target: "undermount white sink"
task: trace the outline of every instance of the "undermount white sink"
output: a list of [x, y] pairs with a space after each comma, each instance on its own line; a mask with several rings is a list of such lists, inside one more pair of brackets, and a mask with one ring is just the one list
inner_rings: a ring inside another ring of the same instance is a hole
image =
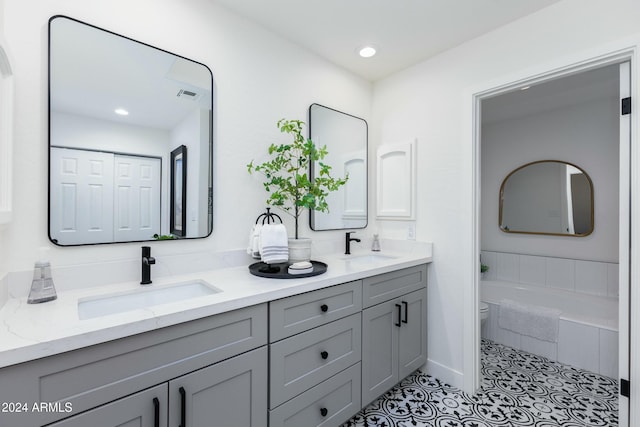
[[370, 264], [394, 259], [398, 258], [394, 256], [380, 254], [376, 254], [372, 253], [373, 254], [353, 255], [348, 255], [341, 259], [345, 261], [353, 263]]
[[135, 290], [94, 297], [81, 298], [78, 302], [78, 315], [81, 320], [89, 319], [133, 310], [210, 295], [223, 291], [202, 280], [195, 280], [186, 282], [167, 285], [145, 285]]

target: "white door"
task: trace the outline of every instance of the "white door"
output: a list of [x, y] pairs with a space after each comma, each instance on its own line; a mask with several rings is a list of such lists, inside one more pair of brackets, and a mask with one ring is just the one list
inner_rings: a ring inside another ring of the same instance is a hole
[[[620, 183], [619, 187], [620, 211], [619, 224], [620, 224], [619, 241], [619, 330], [618, 334], [619, 374], [620, 381], [628, 381], [630, 377], [630, 344], [629, 340], [630, 334], [629, 326], [630, 316], [629, 306], [630, 300], [630, 219], [630, 162], [631, 114], [620, 114]], [[623, 99], [631, 96], [631, 83], [630, 63], [626, 62], [619, 65], [620, 71], [620, 87], [619, 92], [621, 105]], [[625, 427], [629, 425], [629, 398], [621, 395], [619, 401], [619, 427]]]
[[115, 155], [115, 182], [114, 205], [114, 241], [131, 241], [152, 240], [154, 234], [160, 234], [160, 215], [161, 159], [135, 156]]
[[50, 220], [50, 236], [53, 241], [63, 245], [109, 242], [113, 241], [113, 211], [111, 207], [113, 203], [113, 154], [81, 150], [51, 147]]

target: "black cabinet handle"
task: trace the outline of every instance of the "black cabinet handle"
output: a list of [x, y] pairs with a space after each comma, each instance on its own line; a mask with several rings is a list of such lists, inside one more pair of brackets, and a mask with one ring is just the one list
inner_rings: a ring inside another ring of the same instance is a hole
[[185, 387], [180, 387], [179, 390], [181, 402], [181, 422], [180, 427], [187, 427], [186, 424], [186, 392], [184, 388]]
[[154, 397], [153, 399], [154, 411], [154, 427], [160, 427], [160, 404], [159, 399]]
[[321, 354], [322, 359], [327, 359], [329, 355], [327, 351], [322, 351]]
[[408, 323], [408, 304], [406, 301], [402, 301], [402, 305], [404, 306], [404, 318], [402, 321], [402, 323]]
[[402, 312], [402, 306], [399, 304], [395, 304], [395, 306], [397, 309], [397, 321], [395, 324], [395, 326], [401, 327], [401, 321], [402, 315], [401, 310]]
[[328, 310], [328, 305], [326, 304], [322, 304], [320, 308], [322, 312], [325, 312], [325, 314]]
[[323, 408], [320, 409], [321, 416], [323, 417], [327, 416], [328, 412], [328, 409], [323, 407]]

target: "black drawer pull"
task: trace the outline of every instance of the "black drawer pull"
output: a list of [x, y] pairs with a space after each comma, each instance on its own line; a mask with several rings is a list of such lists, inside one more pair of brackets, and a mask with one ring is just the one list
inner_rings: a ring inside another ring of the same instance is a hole
[[180, 387], [179, 390], [181, 402], [181, 422], [180, 427], [187, 427], [186, 424], [186, 392], [184, 388], [185, 387]]
[[153, 399], [154, 411], [154, 427], [160, 427], [160, 403], [158, 398], [154, 397]]
[[326, 304], [322, 304], [320, 308], [322, 312], [325, 312], [325, 314], [328, 310], [328, 305]]
[[402, 321], [402, 323], [408, 323], [408, 304], [406, 301], [402, 301], [402, 305], [404, 306], [404, 318]]
[[402, 306], [399, 304], [395, 304], [395, 306], [397, 309], [397, 321], [394, 326], [401, 327], [401, 321], [402, 315], [401, 310], [402, 312]]
[[327, 351], [322, 351], [321, 354], [322, 359], [327, 359], [329, 355]]
[[323, 408], [320, 409], [321, 416], [323, 417], [327, 416], [328, 412], [328, 409], [323, 407]]

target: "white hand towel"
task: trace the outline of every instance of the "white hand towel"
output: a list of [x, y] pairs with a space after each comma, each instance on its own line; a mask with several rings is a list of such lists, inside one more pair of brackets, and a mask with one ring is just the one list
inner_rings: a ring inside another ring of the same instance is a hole
[[288, 261], [288, 238], [286, 230], [283, 224], [266, 224], [261, 226], [260, 237], [259, 250], [262, 261], [268, 264], [283, 263]]

